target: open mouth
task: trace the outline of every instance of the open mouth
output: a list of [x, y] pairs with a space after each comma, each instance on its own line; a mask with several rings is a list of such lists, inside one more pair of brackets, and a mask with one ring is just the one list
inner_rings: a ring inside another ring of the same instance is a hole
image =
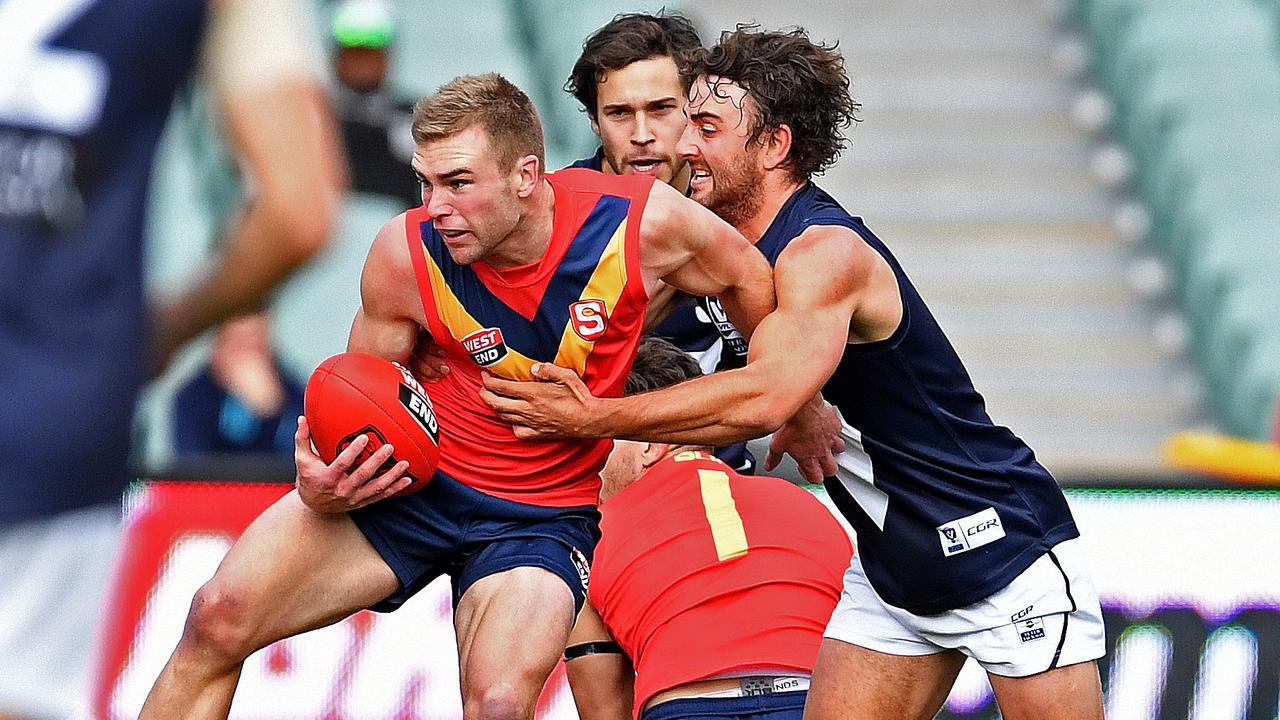
[[656, 173], [657, 169], [663, 162], [658, 159], [647, 159], [637, 159], [629, 161], [628, 164], [636, 174], [651, 174]]
[[708, 169], [704, 168], [693, 168], [690, 175], [690, 185], [692, 189], [697, 189], [711, 183], [711, 175]]
[[446, 241], [457, 240], [464, 236], [469, 234], [469, 231], [464, 230], [437, 228], [437, 230]]

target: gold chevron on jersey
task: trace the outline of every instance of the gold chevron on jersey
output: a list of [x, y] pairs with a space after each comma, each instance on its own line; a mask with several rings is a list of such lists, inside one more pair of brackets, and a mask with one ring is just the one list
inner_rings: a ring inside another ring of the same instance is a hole
[[628, 280], [626, 262], [630, 201], [626, 197], [602, 196], [595, 199], [581, 224], [571, 236], [554, 239], [548, 251], [552, 257], [561, 252], [555, 267], [532, 286], [513, 288], [482, 279], [474, 266], [456, 264], [430, 222], [419, 224], [422, 243], [415, 251], [415, 263], [428, 278], [436, 314], [450, 334], [476, 362], [502, 376], [520, 380], [530, 379], [531, 365], [536, 362], [555, 362], [583, 374], [596, 341], [605, 335], [613, 313], [625, 291]]
[[[627, 222], [624, 218], [611, 238], [577, 302], [572, 304], [567, 324], [562, 335], [554, 364], [572, 369], [580, 376], [584, 374], [587, 361], [597, 339], [607, 330], [607, 323], [626, 287], [627, 275], [625, 244]], [[575, 314], [575, 307], [589, 308], [593, 301], [603, 305], [601, 327], [598, 332], [584, 331], [584, 324], [589, 326], [585, 330], [593, 330], [590, 313], [586, 321]]]
[[[467, 310], [454, 294], [432, 257], [423, 249], [436, 308], [442, 321], [454, 339], [465, 346], [464, 339], [475, 337], [490, 329], [479, 323]], [[533, 380], [531, 367], [536, 361], [504, 344], [505, 352], [495, 362], [485, 365], [491, 372], [502, 377], [513, 380]]]

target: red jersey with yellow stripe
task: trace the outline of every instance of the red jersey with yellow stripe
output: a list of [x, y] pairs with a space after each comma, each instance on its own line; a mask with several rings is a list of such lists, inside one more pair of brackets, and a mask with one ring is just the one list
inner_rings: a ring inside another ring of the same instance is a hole
[[549, 247], [541, 260], [531, 265], [499, 271], [480, 261], [468, 266], [454, 263], [424, 206], [406, 213], [409, 247], [430, 333], [446, 351], [451, 372], [428, 388], [440, 425], [440, 471], [492, 496], [544, 506], [595, 505], [600, 485], [599, 472], [611, 448], [611, 440], [521, 440], [479, 397], [482, 370], [511, 380], [530, 380], [533, 363], [550, 362], [575, 370], [596, 396], [619, 396], [636, 352], [648, 300], [640, 270], [639, 233], [641, 218], [653, 179], [641, 176], [609, 176], [594, 171], [573, 169], [546, 174], [554, 194], [554, 217]]
[[617, 642], [631, 658], [636, 668], [636, 714], [653, 695], [678, 685], [750, 669], [811, 673], [826, 625], [838, 601], [853, 551], [848, 534], [823, 504], [809, 492], [777, 478], [740, 475], [708, 453], [688, 451], [663, 460], [632, 484], [602, 505], [602, 539], [596, 548], [588, 596]]

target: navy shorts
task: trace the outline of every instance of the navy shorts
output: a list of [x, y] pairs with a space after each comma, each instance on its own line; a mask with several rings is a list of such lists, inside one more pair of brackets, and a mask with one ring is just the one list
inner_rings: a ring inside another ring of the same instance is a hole
[[599, 538], [599, 514], [595, 506], [549, 507], [520, 503], [487, 495], [438, 471], [419, 493], [380, 501], [351, 512], [349, 516], [400, 580], [401, 590], [370, 608], [382, 612], [393, 611], [433, 580], [443, 574], [451, 577], [455, 607], [466, 589], [482, 578], [518, 567], [537, 567], [549, 570], [564, 580], [574, 595], [575, 613], [583, 605], [593, 550]]
[[795, 691], [734, 698], [684, 698], [667, 701], [646, 710], [640, 715], [640, 720], [802, 720], [807, 691]]

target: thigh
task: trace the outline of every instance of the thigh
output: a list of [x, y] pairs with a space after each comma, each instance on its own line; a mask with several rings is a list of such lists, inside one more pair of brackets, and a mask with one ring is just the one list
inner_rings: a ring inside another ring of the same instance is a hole
[[346, 514], [321, 514], [308, 509], [293, 490], [257, 517], [232, 547], [212, 579], [200, 593], [206, 601], [219, 603], [237, 613], [246, 612], [245, 620], [254, 630], [255, 640], [269, 642], [341, 620], [356, 611], [369, 606], [396, 591], [400, 584], [392, 571]]
[[1007, 720], [1103, 720], [1103, 698], [1096, 660], [1061, 667], [1026, 677], [1005, 677], [989, 673], [990, 681], [1003, 717]]
[[538, 567], [518, 567], [479, 579], [467, 589], [458, 604], [455, 616], [464, 702], [484, 695], [487, 689], [502, 686], [514, 688], [526, 717], [530, 717], [539, 693], [564, 650], [574, 617], [574, 598], [564, 580], [548, 570]]
[[905, 656], [891, 655], [826, 637], [823, 642], [814, 670], [804, 714], [805, 720], [928, 720], [935, 715], [945, 700], [965, 660], [965, 656], [956, 650], [941, 651], [927, 655]]

